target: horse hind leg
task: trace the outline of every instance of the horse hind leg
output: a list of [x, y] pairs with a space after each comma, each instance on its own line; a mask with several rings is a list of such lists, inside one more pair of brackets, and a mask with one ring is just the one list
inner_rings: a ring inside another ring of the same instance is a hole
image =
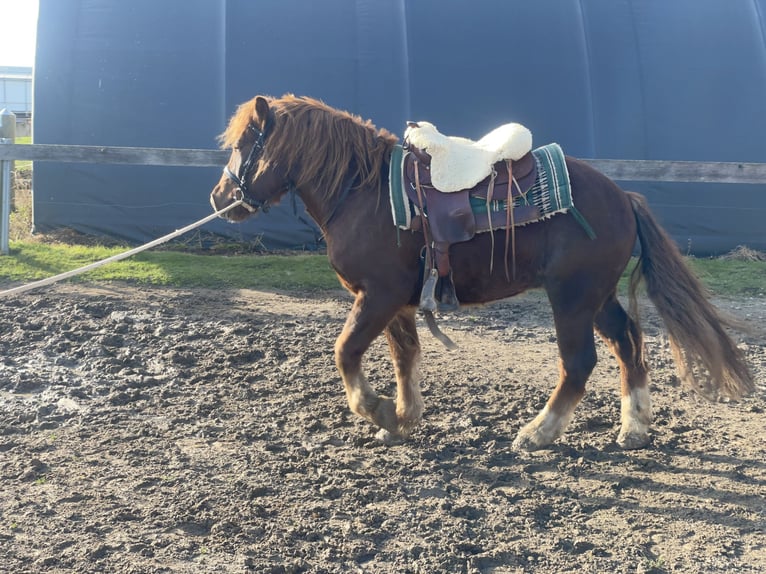
[[617, 440], [618, 445], [624, 449], [635, 449], [645, 447], [649, 441], [649, 430], [652, 420], [651, 402], [648, 385], [648, 371], [643, 358], [643, 349], [642, 334], [638, 325], [626, 312], [613, 294], [602, 307], [595, 319], [596, 330], [604, 340], [619, 363], [621, 378], [621, 427]]
[[597, 358], [593, 333], [594, 308], [585, 306], [575, 310], [566, 310], [557, 302], [562, 300], [551, 296], [560, 357], [560, 376], [558, 384], [541, 412], [529, 423], [520, 430], [512, 445], [515, 450], [534, 450], [548, 445], [561, 436], [571, 420], [575, 409], [585, 393], [585, 384], [596, 363]]

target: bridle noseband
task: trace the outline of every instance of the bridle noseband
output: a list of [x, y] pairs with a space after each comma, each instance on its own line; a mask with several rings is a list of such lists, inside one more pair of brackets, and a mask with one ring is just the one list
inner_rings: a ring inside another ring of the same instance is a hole
[[247, 182], [254, 168], [258, 158], [264, 149], [265, 143], [266, 133], [272, 122], [270, 117], [263, 131], [259, 130], [253, 123], [248, 124], [248, 129], [255, 134], [255, 141], [246, 159], [240, 166], [238, 174], [233, 173], [226, 164], [224, 168], [224, 174], [237, 185], [239, 192], [239, 196], [234, 199], [240, 200], [245, 208], [252, 213], [259, 211], [266, 212], [269, 210], [269, 205], [268, 200], [261, 200], [253, 198], [249, 193], [248, 189]]

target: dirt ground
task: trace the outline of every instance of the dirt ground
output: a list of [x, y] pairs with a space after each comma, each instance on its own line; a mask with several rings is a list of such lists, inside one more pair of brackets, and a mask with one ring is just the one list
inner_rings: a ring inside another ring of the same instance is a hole
[[[614, 444], [619, 425], [618, 371], [606, 348], [599, 343], [599, 363], [568, 433], [549, 449], [527, 454], [509, 448], [517, 430], [542, 407], [557, 378], [557, 355], [549, 308], [539, 293], [441, 318], [440, 325], [461, 347], [455, 354], [445, 352], [421, 324], [424, 421], [407, 443], [387, 447], [374, 438], [376, 430], [349, 412], [331, 353], [351, 299], [342, 293], [308, 297], [250, 291], [145, 289], [123, 286], [57, 286], [0, 303], [0, 572], [169, 572], [364, 573], [766, 572], [766, 299], [719, 301], [724, 308], [754, 324], [757, 332], [738, 338], [757, 376], [757, 394], [735, 404], [707, 403], [688, 395], [678, 384], [669, 350], [650, 306], [643, 309], [656, 419], [651, 444], [645, 450], [624, 452]], [[395, 386], [384, 339], [378, 339], [366, 358], [367, 373], [380, 392], [390, 394]]]

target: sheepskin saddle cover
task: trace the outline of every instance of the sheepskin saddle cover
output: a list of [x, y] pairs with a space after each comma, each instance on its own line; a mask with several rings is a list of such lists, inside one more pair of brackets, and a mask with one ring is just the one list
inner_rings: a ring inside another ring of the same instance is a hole
[[443, 192], [453, 192], [472, 188], [492, 173], [493, 165], [502, 160], [519, 160], [532, 149], [532, 134], [527, 128], [517, 123], [511, 123], [500, 126], [476, 141], [461, 137], [447, 136], [440, 133], [433, 124], [425, 121], [409, 122], [404, 137], [406, 144], [424, 152], [430, 157], [430, 171], [432, 185]]

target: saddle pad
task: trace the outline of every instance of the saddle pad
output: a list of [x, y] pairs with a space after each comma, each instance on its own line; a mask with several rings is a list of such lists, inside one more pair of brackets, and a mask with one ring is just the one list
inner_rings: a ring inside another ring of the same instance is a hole
[[[515, 218], [518, 226], [536, 222], [560, 213], [571, 212], [590, 237], [594, 239], [596, 235], [574, 205], [565, 156], [560, 146], [554, 142], [531, 151], [537, 166], [537, 176], [535, 182], [528, 192], [514, 200], [514, 208], [526, 213], [534, 206], [538, 215], [532, 219], [523, 217]], [[407, 230], [411, 228], [413, 216], [417, 215], [417, 207], [410, 201], [404, 188], [403, 167], [403, 149], [397, 145], [391, 157], [389, 180], [393, 222], [400, 229]], [[487, 204], [484, 200], [472, 201], [472, 208], [477, 217], [477, 223], [487, 222]], [[489, 206], [490, 212], [505, 213], [505, 201], [492, 201]], [[480, 225], [477, 231], [489, 231], [489, 226]], [[504, 223], [498, 225], [493, 223], [492, 229], [505, 228]], [[505, 217], [497, 219], [503, 221]]]

